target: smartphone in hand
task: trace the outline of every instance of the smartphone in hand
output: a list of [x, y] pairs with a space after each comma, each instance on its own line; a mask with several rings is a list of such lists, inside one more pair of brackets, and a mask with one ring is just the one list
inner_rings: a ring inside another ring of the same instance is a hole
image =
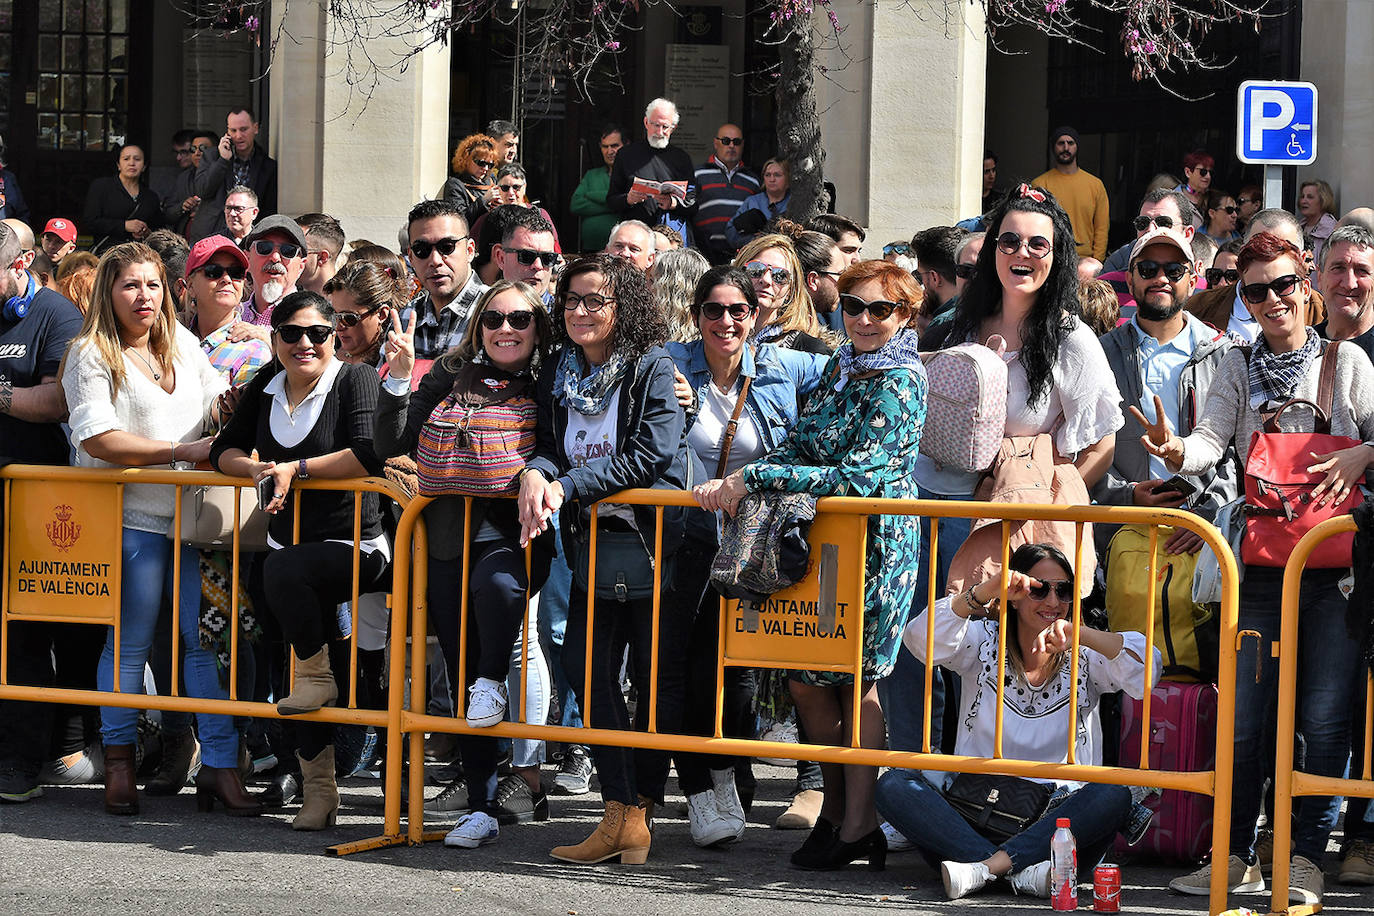
[[259, 508], [266, 510], [268, 506], [274, 499], [276, 490], [275, 478], [267, 476], [258, 481], [256, 486]]
[[1184, 498], [1192, 497], [1197, 491], [1197, 487], [1191, 482], [1181, 475], [1175, 475], [1164, 481], [1156, 488], [1155, 492], [1160, 494], [1165, 493], [1175, 493]]

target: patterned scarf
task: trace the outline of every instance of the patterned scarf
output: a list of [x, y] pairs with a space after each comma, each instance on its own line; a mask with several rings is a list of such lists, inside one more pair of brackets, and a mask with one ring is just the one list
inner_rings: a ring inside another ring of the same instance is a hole
[[630, 367], [629, 360], [621, 353], [615, 353], [599, 366], [593, 368], [584, 378], [581, 373], [581, 359], [575, 346], [564, 346], [556, 371], [554, 383], [555, 396], [582, 415], [594, 416], [605, 412], [612, 394]]
[[758, 329], [755, 333], [751, 342], [759, 344], [776, 341], [789, 333], [778, 324], [770, 324], [766, 326]]
[[852, 342], [846, 343], [837, 351], [839, 376], [835, 386], [836, 391], [842, 390], [853, 375], [896, 368], [910, 368], [924, 375], [924, 369], [918, 354], [918, 334], [910, 329], [901, 329], [878, 350], [870, 352], [856, 352]]
[[1248, 381], [1250, 404], [1257, 409], [1270, 401], [1285, 401], [1290, 398], [1296, 386], [1320, 352], [1321, 341], [1314, 328], [1308, 327], [1306, 342], [1300, 347], [1287, 353], [1276, 353], [1270, 348], [1266, 338], [1261, 334], [1255, 342], [1249, 362]]

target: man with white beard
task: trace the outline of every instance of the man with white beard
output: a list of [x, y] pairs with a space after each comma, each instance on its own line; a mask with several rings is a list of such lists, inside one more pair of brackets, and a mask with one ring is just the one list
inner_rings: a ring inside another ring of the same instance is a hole
[[[270, 319], [273, 308], [283, 297], [296, 290], [296, 285], [304, 267], [307, 244], [303, 231], [295, 221], [280, 215], [272, 215], [258, 223], [243, 242], [249, 261], [248, 273], [253, 283], [253, 295], [242, 305], [242, 320], [235, 328], [235, 334], [243, 334], [267, 341], [270, 336]], [[232, 335], [230, 339], [243, 339]]]
[[[659, 97], [648, 104], [644, 120], [646, 139], [633, 142], [619, 150], [612, 167], [606, 204], [624, 220], [639, 220], [651, 226], [661, 222], [672, 212], [690, 207], [695, 203], [694, 165], [687, 151], [670, 145], [670, 138], [678, 123], [679, 116], [674, 102]], [[658, 182], [677, 181], [687, 182], [687, 196], [684, 202], [665, 194], [647, 195], [632, 189], [636, 178]], [[681, 221], [681, 214], [674, 214], [675, 221]]]

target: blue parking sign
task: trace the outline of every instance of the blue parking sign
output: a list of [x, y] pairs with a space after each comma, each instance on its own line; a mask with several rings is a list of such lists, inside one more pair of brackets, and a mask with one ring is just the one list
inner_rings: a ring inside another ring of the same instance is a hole
[[1317, 88], [1310, 82], [1266, 81], [1249, 80], [1242, 83], [1238, 93], [1237, 156], [1243, 163], [1271, 165], [1310, 165], [1316, 160]]

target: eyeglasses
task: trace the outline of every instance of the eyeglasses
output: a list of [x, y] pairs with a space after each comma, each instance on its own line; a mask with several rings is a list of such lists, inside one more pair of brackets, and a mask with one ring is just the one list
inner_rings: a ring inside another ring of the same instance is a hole
[[272, 331], [286, 344], [293, 345], [298, 344], [304, 334], [313, 345], [321, 345], [333, 335], [334, 329], [328, 325], [318, 325], [306, 326], [283, 324]]
[[558, 253], [553, 251], [541, 251], [529, 249], [505, 249], [508, 254], [513, 254], [521, 265], [532, 266], [537, 260], [547, 267], [553, 265], [559, 257]]
[[742, 321], [755, 313], [756, 309], [751, 307], [746, 303], [739, 303], [723, 304], [718, 302], [708, 301], [692, 308], [697, 311], [708, 321], [719, 321], [727, 312], [734, 321]]
[[762, 279], [765, 275], [769, 275], [774, 286], [781, 286], [789, 282], [791, 276], [789, 270], [785, 268], [772, 266], [760, 261], [754, 261], [746, 264], [744, 270], [747, 276], [752, 280]]
[[716, 141], [727, 146], [742, 146], [744, 141], [743, 137], [715, 137]]
[[524, 189], [524, 183], [515, 183], [513, 184], [498, 184], [497, 186], [499, 190], [508, 193], [517, 193]]
[[1151, 225], [1164, 229], [1173, 228], [1175, 224], [1173, 219], [1168, 216], [1148, 216], [1142, 215], [1136, 217], [1132, 222], [1133, 227], [1137, 233], [1142, 233], [1147, 231]]
[[1189, 271], [1189, 265], [1181, 262], [1158, 262], [1151, 260], [1140, 260], [1135, 263], [1134, 268], [1137, 274], [1143, 279], [1149, 280], [1155, 278], [1162, 270], [1166, 278], [1171, 282], [1179, 282]]
[[1230, 284], [1234, 284], [1238, 281], [1239, 275], [1238, 270], [1233, 269], [1207, 268], [1204, 273], [1208, 287], [1216, 286], [1222, 283]]
[[496, 161], [480, 160], [473, 160], [474, 164], [484, 169], [491, 169], [496, 165]]
[[1238, 204], [1242, 206], [1253, 203], [1258, 204], [1262, 202], [1262, 198], [1253, 198], [1241, 197], [1237, 199]]
[[254, 207], [233, 205], [225, 205], [224, 210], [228, 214], [238, 215]]
[[188, 147], [189, 148], [175, 148], [174, 153], [177, 158], [192, 155], [192, 149]]
[[976, 276], [977, 268], [975, 263], [968, 263], [964, 264], [955, 264], [955, 274], [957, 278], [965, 280], [971, 280]]
[[224, 265], [210, 263], [199, 268], [206, 278], [212, 281], [217, 281], [226, 274], [234, 281], [242, 281], [246, 274], [246, 269], [240, 264]]
[[1018, 254], [1024, 244], [1029, 255], [1035, 259], [1044, 259], [1052, 250], [1052, 243], [1045, 237], [1038, 235], [1025, 238], [1013, 232], [1008, 231], [999, 235], [996, 242], [998, 250], [1004, 254], [1013, 256]]
[[442, 257], [447, 257], [453, 254], [459, 243], [470, 237], [466, 235], [462, 237], [446, 237], [433, 242], [423, 240], [412, 242], [410, 246], [411, 254], [420, 261], [427, 260], [436, 249]]
[[1293, 294], [1301, 279], [1297, 274], [1290, 274], [1279, 277], [1268, 283], [1256, 283], [1239, 286], [1239, 292], [1243, 300], [1253, 305], [1263, 304], [1267, 299], [1270, 291], [1280, 298]]
[[883, 248], [883, 255], [886, 256], [891, 254], [906, 255], [910, 254], [910, 246], [903, 243], [886, 244]]
[[190, 149], [193, 151], [198, 151], [203, 153], [213, 148], [213, 146], [209, 144], [196, 144]]
[[883, 300], [866, 301], [855, 295], [848, 293], [842, 293], [839, 297], [841, 307], [845, 314], [851, 317], [859, 317], [867, 310], [875, 321], [885, 321], [900, 304], [891, 301]]
[[287, 260], [302, 256], [305, 251], [303, 247], [291, 242], [285, 243], [278, 243], [268, 239], [259, 239], [253, 243], [253, 249], [259, 256], [268, 257], [275, 252], [279, 252], [282, 259]]
[[1028, 587], [1027, 592], [1033, 600], [1046, 600], [1052, 588], [1058, 599], [1062, 602], [1072, 601], [1074, 586], [1073, 581], [1065, 580], [1051, 581], [1045, 580]]
[[812, 271], [819, 275], [831, 277], [833, 279], [837, 279], [842, 273], [842, 271], [820, 270]]
[[360, 313], [341, 311], [336, 313], [338, 325], [345, 328], [352, 328], [360, 324], [363, 320], [384, 307], [383, 305], [378, 305]]
[[587, 313], [595, 313], [601, 311], [608, 305], [617, 301], [612, 297], [607, 297], [597, 293], [588, 293], [582, 296], [569, 292], [564, 296], [564, 311], [575, 311], [580, 305]]
[[482, 313], [480, 320], [482, 327], [489, 331], [496, 331], [504, 324], [508, 324], [513, 330], [522, 331], [529, 328], [534, 318], [533, 310], [518, 310], [505, 313], [489, 309]]
[[1235, 215], [1239, 212], [1239, 208], [1236, 206], [1229, 206], [1225, 207], [1212, 208], [1216, 210], [1221, 210], [1225, 212], [1230, 215]]
[[1210, 176], [1213, 170], [1211, 168], [1199, 166], [1193, 170], [1203, 176]]

